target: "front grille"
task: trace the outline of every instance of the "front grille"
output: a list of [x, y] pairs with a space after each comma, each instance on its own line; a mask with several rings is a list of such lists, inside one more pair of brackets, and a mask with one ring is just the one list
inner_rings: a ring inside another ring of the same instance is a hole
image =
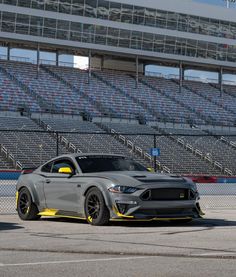
[[190, 191], [189, 189], [177, 188], [159, 188], [157, 189], [149, 189], [144, 192], [141, 196], [141, 199], [144, 201], [160, 201], [181, 200], [179, 201], [184, 200], [192, 199], [192, 197], [190, 197]]

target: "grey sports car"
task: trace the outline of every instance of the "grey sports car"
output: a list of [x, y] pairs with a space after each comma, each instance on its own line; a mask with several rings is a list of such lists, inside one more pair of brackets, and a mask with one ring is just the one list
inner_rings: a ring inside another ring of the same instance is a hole
[[111, 220], [175, 220], [183, 222], [189, 221], [195, 218], [201, 217], [202, 213], [199, 204], [199, 196], [196, 185], [190, 180], [185, 178], [149, 172], [145, 167], [129, 158], [120, 155], [104, 154], [67, 154], [53, 159], [34, 170], [24, 170], [18, 181], [16, 197], [17, 209], [19, 217], [24, 220], [32, 220], [40, 218], [42, 216], [53, 216], [77, 218], [84, 219], [93, 225], [105, 225]]

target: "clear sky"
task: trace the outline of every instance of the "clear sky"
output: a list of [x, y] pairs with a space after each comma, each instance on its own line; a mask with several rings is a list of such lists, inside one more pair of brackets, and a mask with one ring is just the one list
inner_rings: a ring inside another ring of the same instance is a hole
[[[226, 8], [226, 1], [224, 0], [191, 0], [195, 2], [200, 2], [209, 4], [216, 5], [225, 6]], [[236, 8], [236, 4], [234, 3], [230, 3], [230, 7], [232, 8]]]

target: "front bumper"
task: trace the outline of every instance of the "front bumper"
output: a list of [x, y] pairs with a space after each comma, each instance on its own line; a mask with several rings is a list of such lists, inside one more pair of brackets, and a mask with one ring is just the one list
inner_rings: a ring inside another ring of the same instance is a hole
[[175, 201], [171, 200], [167, 201], [145, 201], [141, 200], [139, 196], [131, 195], [113, 194], [112, 201], [111, 211], [111, 218], [114, 220], [144, 220], [148, 221], [155, 220], [176, 220], [185, 219], [200, 218], [204, 213], [201, 211], [198, 199], [192, 200], [179, 200]]

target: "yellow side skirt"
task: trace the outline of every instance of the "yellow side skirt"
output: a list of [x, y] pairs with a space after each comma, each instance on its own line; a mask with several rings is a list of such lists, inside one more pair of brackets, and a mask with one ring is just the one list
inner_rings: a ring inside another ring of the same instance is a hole
[[[119, 216], [122, 218], [111, 218], [110, 221], [134, 221], [141, 222], [160, 221], [167, 221], [184, 220], [191, 220], [192, 218], [193, 217], [188, 217], [170, 218], [160, 218], [142, 219], [135, 219], [134, 216], [125, 216], [121, 214], [118, 211], [117, 216]], [[86, 218], [75, 216], [63, 215], [57, 214], [58, 210], [56, 209], [45, 209], [39, 213], [38, 214], [38, 215], [45, 216], [61, 217], [66, 218], [78, 219], [82, 220], [86, 220]]]

